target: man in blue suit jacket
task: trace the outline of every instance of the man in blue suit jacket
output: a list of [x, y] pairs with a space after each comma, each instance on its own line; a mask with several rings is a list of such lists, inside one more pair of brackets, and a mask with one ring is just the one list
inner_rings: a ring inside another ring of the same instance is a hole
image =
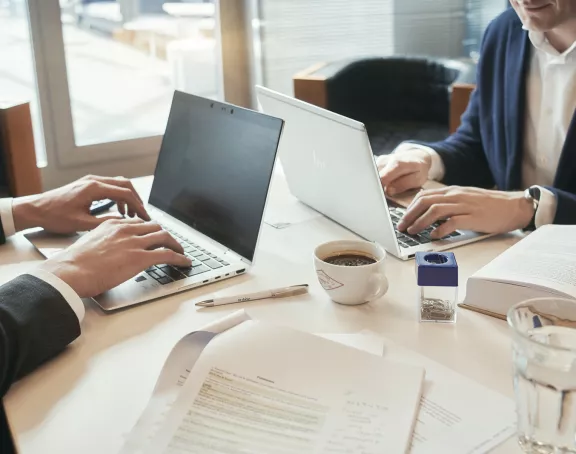
[[382, 183], [389, 195], [422, 186], [427, 179], [439, 180], [449, 186], [440, 190], [420, 191], [398, 227], [414, 235], [441, 218], [448, 220], [434, 231], [433, 238], [440, 238], [457, 229], [468, 229], [490, 233], [502, 233], [521, 228], [536, 228], [545, 224], [576, 224], [576, 55], [576, 0], [510, 0], [513, 8], [506, 11], [490, 24], [483, 39], [476, 88], [458, 131], [445, 141], [427, 144], [403, 143], [392, 155], [381, 157], [378, 163]]

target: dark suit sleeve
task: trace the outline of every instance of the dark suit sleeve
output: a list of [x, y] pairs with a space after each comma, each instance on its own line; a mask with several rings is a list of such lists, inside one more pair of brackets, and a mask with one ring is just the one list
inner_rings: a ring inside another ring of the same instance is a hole
[[11, 384], [63, 350], [66, 346], [80, 335], [80, 327], [78, 318], [70, 306], [57, 290], [45, 282], [30, 275], [23, 275], [0, 287], [0, 392], [3, 397]]
[[[478, 65], [477, 76], [478, 84], [472, 95], [467, 109], [462, 117], [461, 124], [457, 131], [446, 140], [439, 142], [422, 144], [434, 149], [442, 159], [445, 169], [445, 174], [442, 182], [447, 185], [473, 186], [487, 188], [492, 188], [495, 184], [493, 176], [488, 163], [482, 141], [480, 127], [480, 114], [479, 101], [482, 94], [482, 72], [483, 58], [481, 57]], [[481, 55], [484, 55], [485, 37], [481, 47]], [[484, 36], [489, 35], [490, 25]]]
[[576, 194], [550, 187], [545, 187], [555, 195], [557, 202], [557, 206], [554, 224], [558, 224], [571, 225], [576, 224]]

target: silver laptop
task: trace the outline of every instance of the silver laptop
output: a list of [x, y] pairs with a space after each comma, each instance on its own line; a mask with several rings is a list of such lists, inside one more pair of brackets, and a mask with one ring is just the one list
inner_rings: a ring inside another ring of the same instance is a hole
[[[193, 262], [192, 267], [185, 269], [162, 265], [151, 268], [108, 292], [93, 298], [106, 311], [115, 310], [239, 275], [244, 273], [252, 266], [283, 124], [282, 120], [249, 110], [176, 91], [156, 168], [148, 206], [148, 213], [177, 239]], [[72, 243], [77, 237], [60, 237], [38, 232], [26, 236], [44, 256], [49, 257]]]
[[404, 213], [404, 208], [388, 203], [381, 185], [377, 168], [364, 124], [315, 106], [257, 85], [258, 100], [263, 111], [286, 121], [279, 155], [291, 193], [301, 201], [367, 240], [378, 242], [390, 253], [401, 259], [412, 259], [417, 251], [440, 251], [483, 239], [488, 236], [469, 231], [458, 231], [440, 240], [433, 241], [429, 236], [435, 225], [418, 235], [410, 235], [397, 231], [396, 226]]

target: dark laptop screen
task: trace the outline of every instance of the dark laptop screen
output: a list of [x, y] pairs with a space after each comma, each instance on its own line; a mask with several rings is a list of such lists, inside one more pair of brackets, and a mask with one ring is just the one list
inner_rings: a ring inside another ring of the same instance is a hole
[[278, 119], [245, 109], [176, 91], [158, 160], [150, 199], [150, 203], [249, 260], [253, 258], [283, 123]]

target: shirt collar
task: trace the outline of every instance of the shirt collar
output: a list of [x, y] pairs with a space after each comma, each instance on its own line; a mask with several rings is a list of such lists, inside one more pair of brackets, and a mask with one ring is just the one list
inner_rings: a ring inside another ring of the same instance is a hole
[[530, 30], [524, 25], [523, 29], [528, 31], [528, 35], [531, 42], [534, 47], [545, 54], [548, 58], [550, 63], [563, 64], [567, 63], [567, 58], [572, 55], [576, 55], [576, 41], [565, 51], [563, 53], [559, 53], [549, 42], [543, 32], [541, 32]]

